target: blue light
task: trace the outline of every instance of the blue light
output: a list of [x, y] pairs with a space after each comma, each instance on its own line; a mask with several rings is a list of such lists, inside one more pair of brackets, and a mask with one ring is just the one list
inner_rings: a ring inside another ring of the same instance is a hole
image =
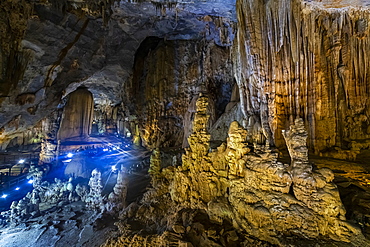
[[64, 163], [68, 163], [72, 161], [72, 159], [68, 159], [63, 161]]
[[18, 162], [20, 164], [22, 164], [26, 161], [24, 159], [20, 159]]
[[15, 189], [16, 191], [20, 190], [20, 187], [16, 187]]
[[6, 194], [4, 194], [0, 197], [3, 198], [5, 199], [8, 195]]
[[32, 184], [34, 181], [35, 180], [31, 179], [27, 182], [30, 184]]
[[72, 153], [68, 153], [67, 156], [68, 158], [72, 158], [73, 156], [73, 154]]
[[104, 152], [108, 151], [108, 148], [104, 148], [103, 150]]

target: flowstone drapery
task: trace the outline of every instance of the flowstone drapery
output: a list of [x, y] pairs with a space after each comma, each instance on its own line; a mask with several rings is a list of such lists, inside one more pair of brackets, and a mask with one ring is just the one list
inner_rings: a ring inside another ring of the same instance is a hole
[[360, 148], [368, 148], [370, 135], [369, 120], [369, 50], [370, 37], [369, 32], [370, 15], [368, 7], [355, 7], [365, 1], [277, 0], [264, 1], [254, 0], [239, 0], [235, 3], [237, 8], [238, 28], [234, 50], [234, 58], [236, 66], [236, 78], [240, 91], [242, 109], [250, 129], [259, 128], [272, 135], [276, 145], [280, 148], [285, 147], [284, 140], [281, 131], [293, 124], [296, 118], [303, 118], [308, 134], [307, 142], [309, 149], [315, 153], [343, 159], [355, 159]]
[[84, 87], [77, 88], [77, 90], [70, 94], [69, 98], [64, 110], [60, 128], [58, 132], [58, 140], [65, 141], [66, 139], [75, 137], [84, 138], [88, 137], [91, 133], [93, 116], [94, 105], [93, 94]]

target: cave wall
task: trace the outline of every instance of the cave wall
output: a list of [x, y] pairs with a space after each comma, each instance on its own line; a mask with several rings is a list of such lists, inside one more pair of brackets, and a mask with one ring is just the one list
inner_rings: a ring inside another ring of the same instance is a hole
[[369, 26], [370, 17], [368, 8], [343, 7], [329, 1], [329, 8], [315, 1], [277, 0], [266, 1], [248, 0], [237, 0], [238, 27], [237, 40], [234, 48], [237, 81], [241, 91], [242, 108], [248, 122], [248, 127], [259, 121], [267, 136], [272, 135], [277, 146], [284, 147], [281, 131], [291, 125], [296, 118], [302, 117], [309, 133], [308, 144], [310, 149], [318, 153], [328, 148], [336, 147], [346, 149], [355, 146], [353, 141], [364, 141], [370, 137], [369, 127], [369, 74], [370, 70], [368, 54], [370, 45]]
[[143, 145], [152, 148], [163, 146], [187, 146], [186, 138], [190, 133], [192, 120], [195, 110], [195, 102], [200, 92], [209, 95], [212, 102], [210, 106], [211, 116], [211, 125], [221, 116], [230, 100], [234, 82], [232, 68], [230, 48], [218, 46], [205, 40], [197, 41], [169, 41], [153, 37], [144, 41], [136, 54], [132, 83], [127, 85], [127, 105], [131, 105], [131, 114], [136, 116], [136, 123], [138, 124]]
[[[56, 1], [52, 0], [27, 2], [22, 0], [1, 1], [0, 8], [1, 13], [0, 22], [1, 37], [0, 62], [1, 69], [0, 82], [0, 140], [2, 148], [13, 139], [22, 137], [23, 133], [45, 118], [51, 118], [55, 111], [63, 106], [65, 97], [82, 85], [87, 86], [94, 96], [98, 111], [106, 106], [113, 107], [121, 103], [123, 87], [132, 75], [135, 53], [144, 39], [149, 36], [155, 36], [168, 40], [201, 40], [213, 41], [220, 46], [232, 46], [235, 32], [235, 3], [231, 0], [226, 1], [216, 0], [211, 4], [200, 0], [175, 3], [143, 1], [105, 1], [97, 0], [75, 1]], [[100, 125], [112, 125], [105, 118], [111, 114], [107, 112], [99, 117]], [[121, 130], [127, 131], [128, 127], [120, 120]]]

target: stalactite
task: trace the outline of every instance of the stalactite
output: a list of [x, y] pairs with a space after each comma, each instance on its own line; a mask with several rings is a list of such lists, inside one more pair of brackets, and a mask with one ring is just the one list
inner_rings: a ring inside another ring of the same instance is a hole
[[[349, 148], [345, 145], [348, 140], [364, 140], [370, 138], [370, 133], [361, 129], [362, 123], [369, 123], [368, 107], [370, 70], [368, 57], [370, 36], [368, 24], [370, 19], [369, 9], [363, 8], [323, 8], [309, 2], [282, 0], [273, 0], [266, 2], [251, 0], [241, 0], [236, 2], [239, 24], [237, 39], [235, 62], [240, 66], [237, 75], [240, 88], [246, 88], [250, 96], [240, 90], [245, 109], [249, 109], [246, 118], [258, 115], [262, 104], [268, 104], [268, 120], [269, 126], [272, 131], [276, 146], [284, 146], [281, 133], [295, 118], [302, 117], [308, 129], [309, 136], [308, 143], [310, 148], [318, 153], [326, 148], [337, 146], [341, 148]], [[268, 100], [258, 101], [259, 96], [268, 95]], [[262, 126], [267, 120], [262, 118]], [[347, 120], [351, 119], [353, 123]]]

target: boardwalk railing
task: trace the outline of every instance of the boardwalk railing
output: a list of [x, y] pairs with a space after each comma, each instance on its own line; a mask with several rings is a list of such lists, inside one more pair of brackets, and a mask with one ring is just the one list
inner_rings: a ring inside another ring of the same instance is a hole
[[8, 181], [2, 183], [0, 189], [1, 192], [7, 189], [22, 183], [27, 180], [27, 174], [23, 174], [21, 175], [20, 175], [11, 179]]

